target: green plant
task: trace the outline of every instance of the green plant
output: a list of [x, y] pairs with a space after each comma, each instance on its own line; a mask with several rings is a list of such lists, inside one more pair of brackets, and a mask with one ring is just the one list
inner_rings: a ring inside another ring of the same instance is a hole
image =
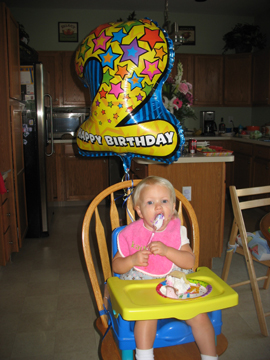
[[261, 33], [259, 25], [246, 24], [242, 24], [238, 23], [232, 30], [223, 36], [223, 40], [225, 41], [225, 45], [223, 49], [223, 53], [230, 49], [234, 49], [238, 52], [251, 52], [253, 47], [255, 47], [259, 49], [263, 49], [266, 45], [266, 35]]

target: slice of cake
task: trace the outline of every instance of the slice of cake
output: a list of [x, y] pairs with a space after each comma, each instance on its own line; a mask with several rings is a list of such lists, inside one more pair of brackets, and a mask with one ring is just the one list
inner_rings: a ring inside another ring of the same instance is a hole
[[184, 272], [178, 271], [172, 271], [166, 278], [166, 296], [172, 298], [179, 298], [179, 296], [183, 294], [189, 290], [191, 286], [189, 281], [186, 278], [186, 276]]

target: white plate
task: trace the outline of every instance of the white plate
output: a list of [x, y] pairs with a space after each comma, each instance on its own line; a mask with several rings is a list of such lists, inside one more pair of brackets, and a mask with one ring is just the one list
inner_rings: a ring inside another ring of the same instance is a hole
[[[212, 286], [204, 281], [192, 279], [190, 282], [192, 288], [190, 289], [185, 293], [179, 296], [179, 298], [177, 299], [172, 298], [172, 299], [177, 300], [187, 300], [204, 296], [208, 295], [212, 290]], [[157, 285], [156, 290], [159, 295], [163, 297], [167, 297], [167, 296], [163, 294], [166, 293], [166, 281], [163, 281]]]

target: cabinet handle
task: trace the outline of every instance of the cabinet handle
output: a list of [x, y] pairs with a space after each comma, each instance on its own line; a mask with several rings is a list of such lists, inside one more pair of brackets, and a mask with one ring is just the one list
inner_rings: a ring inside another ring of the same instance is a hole
[[140, 171], [142, 169], [138, 168], [135, 168], [136, 171]]
[[11, 215], [11, 213], [8, 213], [5, 215], [10, 217]]
[[10, 227], [10, 224], [7, 229], [4, 233], [4, 235], [7, 233]]

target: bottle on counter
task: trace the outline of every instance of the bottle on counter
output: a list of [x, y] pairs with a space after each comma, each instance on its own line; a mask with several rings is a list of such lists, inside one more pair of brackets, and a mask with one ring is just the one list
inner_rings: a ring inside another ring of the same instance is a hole
[[219, 133], [223, 134], [224, 133], [226, 132], [226, 126], [224, 122], [223, 123], [223, 118], [221, 118], [221, 123], [219, 125]]

